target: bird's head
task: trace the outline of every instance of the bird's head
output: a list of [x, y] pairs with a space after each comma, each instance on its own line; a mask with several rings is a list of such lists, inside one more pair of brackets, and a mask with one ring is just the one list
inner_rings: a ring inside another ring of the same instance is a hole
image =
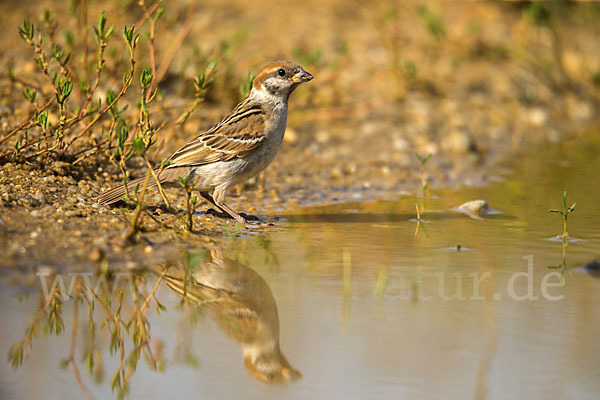
[[253, 90], [258, 91], [266, 92], [270, 95], [288, 97], [293, 90], [302, 83], [312, 80], [313, 76], [307, 72], [299, 65], [294, 63], [283, 61], [277, 61], [269, 64], [262, 68], [253, 81]]

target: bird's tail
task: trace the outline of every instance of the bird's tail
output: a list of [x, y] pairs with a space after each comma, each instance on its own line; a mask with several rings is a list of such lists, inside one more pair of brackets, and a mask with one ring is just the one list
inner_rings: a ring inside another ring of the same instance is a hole
[[[125, 190], [125, 186], [122, 184], [103, 193], [96, 198], [99, 204], [108, 205], [116, 202], [123, 199], [126, 192]], [[126, 184], [128, 193], [133, 196], [135, 192], [136, 188], [139, 184], [139, 189], [140, 191], [147, 176], [145, 176], [138, 178], [131, 181]], [[147, 187], [149, 188], [157, 186], [156, 179], [150, 175]], [[162, 184], [165, 179], [160, 179], [163, 177], [158, 177]], [[155, 173], [158, 174], [158, 170], [155, 170]]]

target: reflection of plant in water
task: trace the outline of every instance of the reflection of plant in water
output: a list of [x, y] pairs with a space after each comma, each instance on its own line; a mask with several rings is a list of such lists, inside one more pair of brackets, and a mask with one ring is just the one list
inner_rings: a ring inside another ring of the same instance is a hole
[[267, 236], [263, 235], [258, 237], [258, 243], [260, 247], [264, 253], [264, 259], [263, 264], [270, 266], [273, 271], [278, 271], [280, 267], [280, 263], [274, 251], [273, 250], [271, 240]]
[[415, 203], [416, 211], [416, 226], [414, 234], [415, 237], [417, 235], [419, 230], [421, 220], [421, 214], [417, 203]]
[[567, 221], [569, 213], [573, 212], [577, 203], [573, 203], [570, 207], [567, 208], [566, 203], [567, 192], [565, 190], [563, 193], [562, 200], [563, 210], [549, 209], [548, 212], [554, 213], [558, 213], [562, 216], [563, 220], [563, 233], [562, 235], [563, 241], [568, 241], [569, 236], [567, 226]]
[[564, 276], [565, 272], [569, 272], [570, 276], [574, 276], [572, 272], [567, 265], [566, 260], [566, 250], [568, 245], [568, 241], [565, 236], [564, 238], [563, 236], [562, 243], [562, 260], [560, 264], [555, 266], [548, 266], [547, 268], [551, 270], [557, 270], [560, 274], [560, 282], [561, 286], [564, 285], [565, 281], [564, 280]]
[[242, 223], [238, 222], [234, 225], [232, 225], [226, 222], [225, 221], [222, 225], [222, 227], [223, 231], [227, 238], [232, 242], [239, 237], [244, 228], [244, 226]]
[[388, 280], [388, 270], [387, 266], [382, 266], [379, 270], [377, 276], [377, 278], [374, 291], [374, 295], [376, 298], [380, 298], [383, 296]]
[[[119, 284], [118, 279], [113, 280], [111, 289], [105, 275], [100, 276], [97, 284], [92, 288], [86, 275], [77, 275], [73, 277], [71, 294], [66, 293], [62, 284], [55, 285], [45, 301], [35, 313], [23, 339], [12, 346], [8, 354], [8, 360], [16, 370], [24, 361], [24, 347], [28, 348], [28, 356], [32, 351], [33, 341], [41, 330], [44, 334], [51, 333], [59, 335], [64, 331], [64, 324], [62, 319], [63, 301], [69, 299], [73, 301], [73, 317], [69, 355], [59, 364], [62, 368], [71, 365], [76, 381], [89, 398], [93, 398], [81, 378], [75, 355], [78, 336], [83, 336], [86, 340], [83, 357], [89, 373], [96, 382], [101, 382], [104, 374], [102, 355], [98, 344], [103, 341], [97, 339], [98, 329], [93, 316], [98, 304], [104, 317], [100, 325], [100, 333], [109, 339], [110, 355], [118, 357], [119, 364], [110, 381], [113, 392], [116, 390], [120, 399], [128, 393], [129, 381], [135, 372], [139, 360], [143, 355], [151, 369], [156, 370], [165, 367], [160, 346], [156, 346], [154, 353], [150, 345], [151, 338], [149, 322], [146, 317], [149, 304], [153, 299], [158, 313], [166, 308], [156, 299], [155, 294], [162, 280], [160, 276], [149, 295], [144, 286], [145, 282], [141, 275], [128, 275], [131, 302], [125, 300], [126, 287]], [[87, 304], [88, 310], [88, 330], [82, 333], [79, 323], [79, 303]], [[126, 347], [131, 348], [127, 353]]]
[[48, 321], [42, 327], [43, 334], [53, 333], [59, 336], [64, 329], [64, 324], [61, 316], [63, 303], [61, 299], [61, 292], [56, 287], [50, 294], [47, 301], [41, 304], [40, 308], [35, 314], [26, 331], [25, 337], [20, 341], [14, 344], [9, 351], [8, 358], [12, 365], [13, 369], [17, 369], [23, 363], [24, 353], [24, 347], [27, 346], [28, 354], [32, 352], [32, 343], [34, 338], [39, 334], [41, 325], [44, 318]]
[[[76, 381], [87, 398], [94, 398], [80, 372], [81, 364], [85, 365], [93, 382], [101, 383], [105, 376], [103, 354], [109, 353], [118, 364], [111, 374], [110, 386], [120, 399], [128, 394], [130, 381], [136, 371], [140, 358], [144, 358], [151, 370], [162, 370], [165, 366], [162, 341], [152, 338], [147, 312], [153, 301], [158, 314], [167, 310], [156, 297], [158, 288], [164, 282], [179, 295], [181, 300], [176, 307], [184, 313], [186, 324], [194, 324], [206, 313], [214, 319], [224, 332], [239, 344], [242, 351], [245, 366], [250, 374], [267, 383], [294, 381], [302, 375], [290, 365], [279, 346], [279, 317], [274, 297], [268, 285], [260, 275], [246, 265], [224, 258], [220, 249], [214, 249], [209, 253], [204, 250], [186, 253], [182, 260], [150, 268], [158, 278], [152, 286], [146, 287], [147, 279], [141, 274], [102, 274], [91, 284], [90, 274], [72, 274], [70, 283], [66, 286], [60, 275], [54, 276], [51, 290], [47, 290], [46, 277], [42, 278], [43, 300], [33, 315], [23, 339], [13, 345], [8, 352], [8, 360], [14, 369], [18, 368], [32, 352], [34, 340], [42, 333], [59, 335], [69, 330], [63, 322], [64, 303], [72, 305], [71, 331], [69, 351], [60, 362], [60, 368], [71, 368]], [[177, 341], [174, 358], [194, 367], [200, 364], [192, 350], [191, 342], [185, 338]], [[82, 305], [87, 305], [87, 314], [80, 315]], [[181, 330], [188, 334], [189, 326]]]
[[263, 234], [254, 236], [251, 241], [247, 238], [242, 238], [231, 242], [231, 246], [230, 248], [234, 250], [234, 260], [243, 264], [258, 263], [267, 267], [270, 272], [278, 272], [280, 269], [280, 261], [274, 250], [270, 235], [268, 232]]

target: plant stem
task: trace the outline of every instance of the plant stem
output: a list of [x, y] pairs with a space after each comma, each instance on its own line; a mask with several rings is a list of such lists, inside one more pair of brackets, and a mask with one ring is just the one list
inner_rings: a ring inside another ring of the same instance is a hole
[[146, 155], [144, 153], [144, 159], [148, 168], [151, 172], [157, 184], [158, 189], [164, 202], [166, 207], [170, 210], [170, 205], [163, 189], [160, 181], [158, 177], [162, 171], [164, 167], [164, 162], [161, 163], [161, 166], [157, 174], [152, 167]]
[[128, 78], [118, 94], [113, 101], [97, 114], [93, 120], [76, 136], [69, 141], [65, 146], [62, 153], [63, 155], [69, 147], [77, 140], [87, 133], [96, 122], [117, 103], [120, 98], [126, 93], [128, 89], [131, 84], [133, 78], [135, 67], [135, 61], [132, 53], [130, 61], [130, 69], [129, 73]]
[[137, 206], [128, 232], [125, 237], [126, 241], [131, 241], [135, 235], [139, 230], [139, 220], [142, 212], [145, 208], [143, 205], [143, 201], [145, 194], [146, 189], [148, 185], [151, 174], [149, 170], [146, 176], [142, 189], [137, 199]]
[[193, 216], [192, 201], [192, 197], [191, 199], [193, 185], [186, 184], [185, 188], [186, 192], [186, 221], [185, 219], [186, 225], [185, 224], [187, 232], [192, 232], [193, 228], [193, 221], [192, 214]]

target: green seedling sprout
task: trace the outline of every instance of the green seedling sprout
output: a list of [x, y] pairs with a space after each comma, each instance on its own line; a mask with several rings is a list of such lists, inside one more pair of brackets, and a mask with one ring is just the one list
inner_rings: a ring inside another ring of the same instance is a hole
[[553, 209], [549, 209], [548, 212], [557, 213], [561, 215], [563, 219], [563, 234], [562, 236], [563, 240], [568, 240], [569, 234], [568, 235], [567, 221], [569, 213], [573, 212], [576, 206], [576, 203], [574, 203], [569, 207], [567, 207], [566, 202], [567, 193], [565, 190], [563, 193], [562, 200], [563, 210]]

